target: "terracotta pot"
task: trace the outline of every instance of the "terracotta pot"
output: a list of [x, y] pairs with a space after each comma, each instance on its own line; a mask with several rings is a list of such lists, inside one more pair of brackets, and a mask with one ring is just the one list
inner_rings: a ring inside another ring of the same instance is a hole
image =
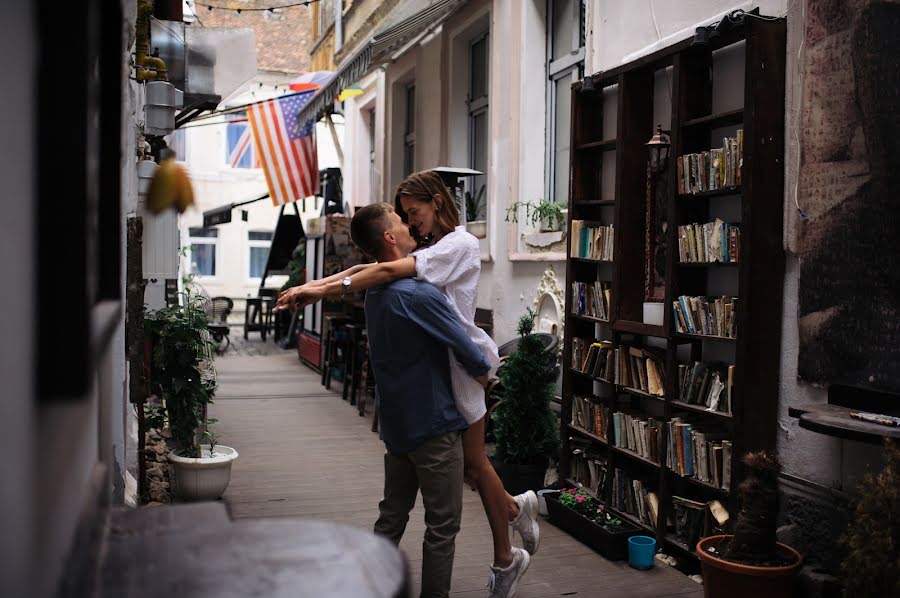
[[739, 564], [719, 558], [707, 552], [708, 547], [732, 536], [719, 535], [702, 538], [695, 547], [701, 562], [705, 598], [792, 598], [795, 577], [802, 564], [802, 556], [794, 549], [784, 544], [778, 543], [777, 550], [781, 556], [794, 562], [790, 565], [781, 567], [762, 567]]

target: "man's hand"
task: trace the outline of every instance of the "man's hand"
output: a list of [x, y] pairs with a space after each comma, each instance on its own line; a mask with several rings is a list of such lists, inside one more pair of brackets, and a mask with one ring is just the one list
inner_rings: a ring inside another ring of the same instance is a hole
[[280, 295], [273, 311], [278, 312], [291, 309], [301, 309], [306, 306], [317, 302], [325, 297], [324, 286], [312, 286], [306, 284], [289, 289]]

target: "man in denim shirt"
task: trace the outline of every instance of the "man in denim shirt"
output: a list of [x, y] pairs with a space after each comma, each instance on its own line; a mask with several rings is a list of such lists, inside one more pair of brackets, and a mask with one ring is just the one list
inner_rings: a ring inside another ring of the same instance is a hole
[[[454, 404], [446, 347], [452, 348], [457, 359], [473, 377], [486, 384], [489, 365], [480, 349], [469, 339], [444, 296], [432, 285], [413, 279], [404, 279], [367, 291], [365, 307], [370, 354], [378, 395], [379, 422], [386, 447], [384, 499], [380, 502], [375, 531], [399, 544], [420, 488], [424, 502], [426, 530], [423, 547], [422, 597], [447, 597], [450, 587], [456, 538], [461, 518], [464, 463], [461, 434], [467, 425]], [[389, 204], [368, 205], [357, 211], [351, 223], [351, 237], [361, 250], [380, 261], [393, 261], [407, 256], [416, 246], [407, 227]]]

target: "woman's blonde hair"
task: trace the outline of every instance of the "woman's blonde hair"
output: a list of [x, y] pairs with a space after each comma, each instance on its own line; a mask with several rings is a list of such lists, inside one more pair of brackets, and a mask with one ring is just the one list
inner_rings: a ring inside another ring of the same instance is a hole
[[439, 175], [433, 171], [422, 171], [410, 175], [398, 185], [395, 196], [395, 210], [404, 222], [408, 222], [408, 216], [403, 209], [400, 199], [404, 196], [419, 201], [435, 203], [435, 226], [443, 236], [453, 231], [460, 223], [460, 217], [458, 208], [450, 192]]

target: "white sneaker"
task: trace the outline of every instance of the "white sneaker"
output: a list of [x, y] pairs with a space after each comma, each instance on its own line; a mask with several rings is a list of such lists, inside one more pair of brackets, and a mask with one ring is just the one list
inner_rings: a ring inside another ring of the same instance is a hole
[[522, 539], [525, 550], [531, 555], [536, 554], [540, 541], [540, 531], [538, 519], [538, 515], [539, 505], [537, 495], [530, 490], [522, 494], [515, 496], [514, 499], [519, 507], [519, 512], [515, 519], [510, 522], [514, 530], [518, 532]]
[[488, 583], [489, 592], [488, 598], [513, 598], [520, 580], [527, 570], [530, 564], [530, 557], [529, 553], [522, 549], [513, 546], [512, 551], [513, 559], [510, 565], [502, 569], [497, 567], [491, 566], [492, 573]]

